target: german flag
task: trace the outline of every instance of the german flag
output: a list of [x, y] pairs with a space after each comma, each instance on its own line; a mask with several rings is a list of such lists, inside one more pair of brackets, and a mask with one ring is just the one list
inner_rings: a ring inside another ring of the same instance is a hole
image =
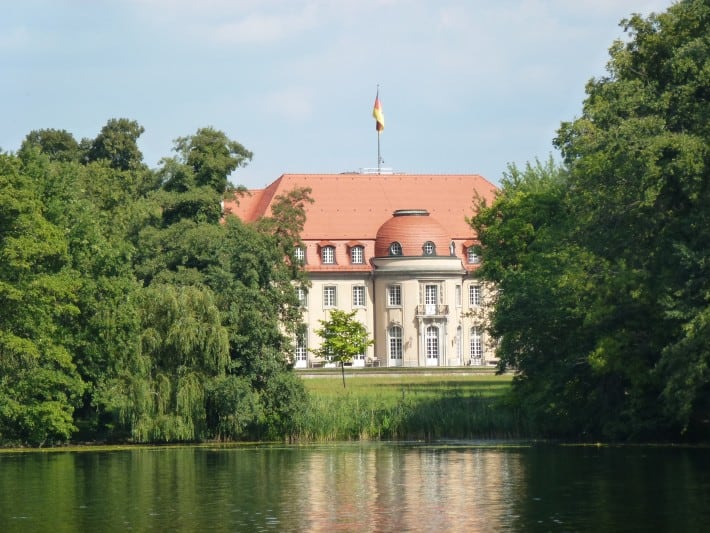
[[378, 91], [375, 101], [373, 111], [373, 116], [376, 120], [376, 130], [378, 133], [384, 130], [385, 125], [384, 121], [384, 117], [381, 104], [379, 100], [379, 93]]

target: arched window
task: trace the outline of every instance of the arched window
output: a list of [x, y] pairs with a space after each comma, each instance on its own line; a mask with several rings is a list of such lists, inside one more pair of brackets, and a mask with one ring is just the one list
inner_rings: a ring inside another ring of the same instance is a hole
[[424, 255], [435, 255], [435, 244], [431, 241], [426, 241], [423, 246], [423, 251]]
[[431, 325], [426, 328], [425, 339], [427, 359], [438, 359], [439, 355], [439, 328], [435, 326]]
[[364, 264], [364, 250], [363, 246], [358, 245], [351, 248], [350, 247], [351, 264]]
[[476, 264], [480, 263], [480, 257], [477, 252], [477, 248], [474, 246], [470, 246], [466, 249], [467, 251], [467, 262], [470, 264]]
[[402, 247], [400, 243], [396, 241], [390, 244], [389, 250], [389, 254], [392, 256], [401, 256], [402, 254]]
[[321, 249], [321, 259], [323, 264], [335, 264], [335, 250], [333, 246], [323, 246]]
[[304, 248], [300, 246], [296, 246], [294, 250], [294, 257], [297, 262], [301, 264], [305, 263], [305, 250]]

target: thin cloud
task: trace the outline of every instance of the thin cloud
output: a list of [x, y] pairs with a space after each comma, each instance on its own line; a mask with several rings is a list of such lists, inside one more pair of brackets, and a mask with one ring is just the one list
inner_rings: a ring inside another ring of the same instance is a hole
[[6, 31], [0, 32], [0, 51], [7, 52], [11, 52], [24, 49], [28, 47], [32, 42], [31, 32], [26, 27], [16, 27]]
[[251, 14], [237, 21], [219, 25], [215, 30], [212, 36], [213, 40], [221, 43], [234, 44], [261, 44], [282, 41], [300, 34], [317, 26], [317, 18], [314, 9], [308, 4], [302, 11], [286, 14], [277, 14], [259, 13]]
[[289, 120], [303, 120], [312, 116], [314, 107], [313, 100], [313, 95], [311, 91], [298, 87], [289, 87], [268, 93], [261, 99], [261, 105], [267, 113], [279, 115]]

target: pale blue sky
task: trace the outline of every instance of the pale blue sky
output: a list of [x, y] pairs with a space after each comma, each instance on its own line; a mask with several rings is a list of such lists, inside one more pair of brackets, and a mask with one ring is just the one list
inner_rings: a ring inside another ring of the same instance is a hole
[[380, 141], [385, 165], [396, 171], [418, 173], [479, 173], [497, 184], [509, 161], [520, 165], [553, 152], [551, 142], [560, 123], [580, 115], [586, 81], [604, 74], [610, 44], [624, 35], [618, 21], [634, 12], [645, 14], [667, 10], [671, 0], [118, 0], [112, 1], [27, 0], [1, 3], [0, 16], [0, 149], [15, 152], [28, 132], [43, 128], [67, 129], [78, 139], [95, 137], [109, 118], [133, 118], [147, 130], [138, 141], [148, 166], [156, 167], [160, 158], [172, 155], [173, 138], [192, 134], [202, 126], [214, 126], [255, 153], [251, 164], [232, 175], [232, 182], [260, 189], [284, 173], [335, 173], [377, 166], [377, 136], [371, 112], [378, 83], [386, 122]]

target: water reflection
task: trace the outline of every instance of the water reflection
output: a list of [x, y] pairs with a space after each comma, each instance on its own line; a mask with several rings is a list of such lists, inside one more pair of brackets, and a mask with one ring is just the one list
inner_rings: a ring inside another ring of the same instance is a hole
[[287, 490], [301, 490], [304, 497], [298, 504], [300, 508], [289, 509], [290, 513], [303, 515], [302, 529], [310, 531], [456, 531], [499, 530], [511, 527], [514, 517], [511, 504], [514, 500], [515, 487], [521, 478], [523, 469], [519, 454], [488, 449], [461, 449], [387, 446], [354, 449], [347, 453], [335, 453], [332, 449], [309, 453], [306, 481], [299, 488], [290, 486]]
[[327, 446], [268, 446], [152, 448], [107, 452], [0, 454], [0, 531], [314, 531], [520, 531], [701, 530], [710, 518], [710, 482], [706, 449], [518, 447], [470, 444], [433, 446], [398, 444], [344, 444]]

